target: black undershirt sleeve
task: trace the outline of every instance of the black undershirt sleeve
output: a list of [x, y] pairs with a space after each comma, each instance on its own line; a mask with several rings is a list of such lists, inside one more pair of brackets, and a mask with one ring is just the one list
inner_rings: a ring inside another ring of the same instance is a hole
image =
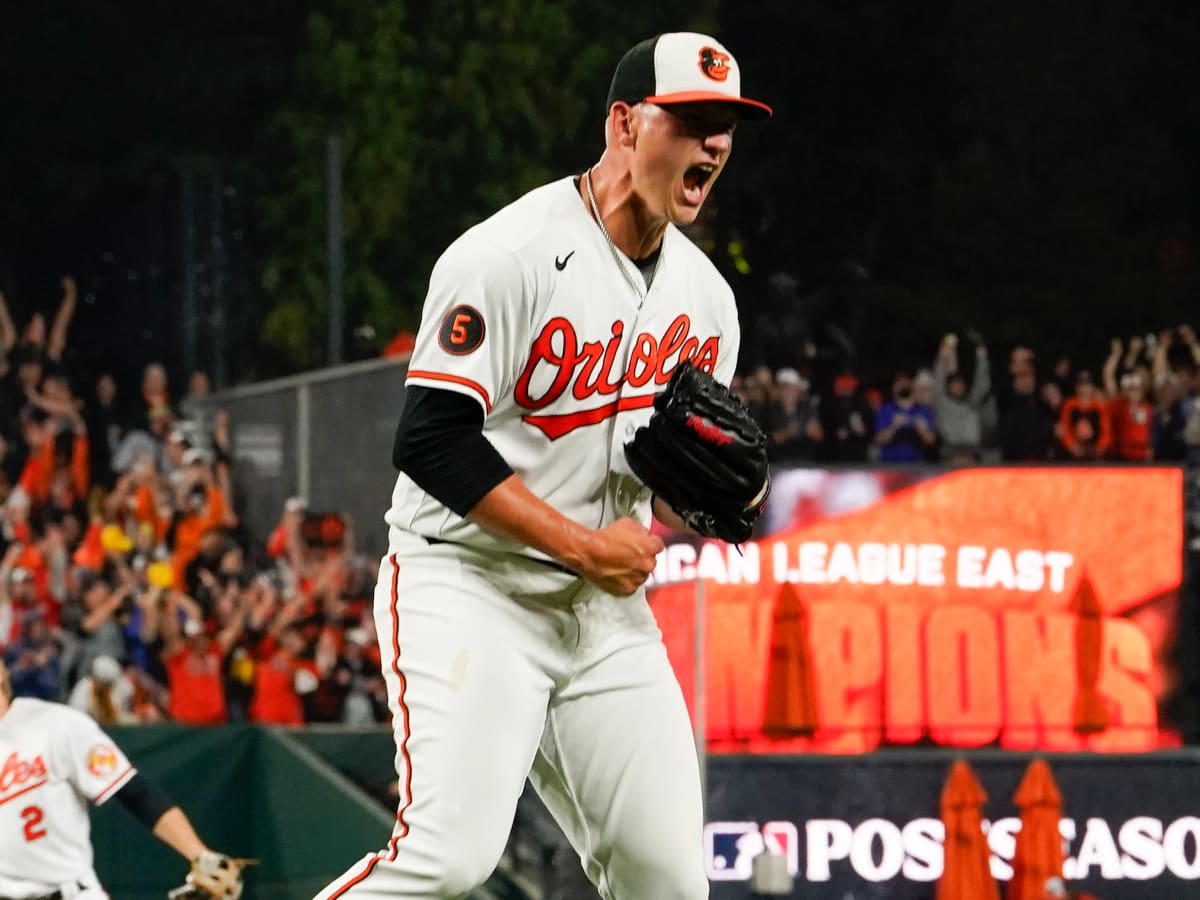
[[464, 516], [491, 490], [514, 472], [482, 433], [484, 414], [478, 403], [470, 397], [453, 391], [409, 385], [405, 389], [405, 400], [393, 447], [392, 461], [397, 469], [411, 477], [418, 486], [457, 514]]
[[148, 828], [152, 830], [162, 815], [177, 804], [153, 781], [138, 772], [115, 794], [117, 800]]

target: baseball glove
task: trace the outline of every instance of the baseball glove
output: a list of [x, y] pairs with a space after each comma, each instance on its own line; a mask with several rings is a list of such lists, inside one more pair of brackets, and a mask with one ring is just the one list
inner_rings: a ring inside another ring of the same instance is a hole
[[640, 480], [665, 502], [697, 533], [736, 544], [749, 540], [755, 522], [762, 511], [770, 487], [766, 436], [747, 410], [724, 386], [686, 360], [676, 367], [664, 391], [656, 397], [649, 425], [641, 427], [623, 448], [630, 467]]
[[167, 893], [169, 900], [239, 900], [243, 891], [242, 871], [245, 866], [254, 864], [256, 860], [236, 858], [212, 851], [204, 851], [192, 864], [184, 884]]

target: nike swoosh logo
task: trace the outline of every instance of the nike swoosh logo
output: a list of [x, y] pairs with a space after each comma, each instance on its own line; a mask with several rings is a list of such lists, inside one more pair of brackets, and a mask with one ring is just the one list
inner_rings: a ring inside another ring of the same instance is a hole
[[561, 259], [556, 256], [555, 261], [555, 266], [558, 271], [563, 271], [571, 257], [575, 254], [574, 250]]

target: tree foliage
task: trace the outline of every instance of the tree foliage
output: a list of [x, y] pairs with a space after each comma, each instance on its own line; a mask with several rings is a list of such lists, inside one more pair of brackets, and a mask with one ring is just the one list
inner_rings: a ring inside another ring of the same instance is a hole
[[262, 283], [273, 303], [265, 328], [267, 339], [286, 348], [298, 366], [318, 362], [324, 345], [326, 290], [324, 147], [329, 135], [339, 135], [344, 147], [345, 300], [349, 324], [367, 323], [384, 336], [416, 326], [430, 268], [452, 237], [538, 183], [584, 168], [601, 150], [604, 97], [615, 61], [632, 41], [667, 28], [706, 25], [694, 5], [670, 2], [614, 20], [602, 2], [539, 0], [452, 3], [393, 0], [337, 0], [308, 16], [308, 41], [299, 62], [295, 94], [271, 122], [269, 158], [281, 161], [261, 200], [261, 233], [269, 252]]

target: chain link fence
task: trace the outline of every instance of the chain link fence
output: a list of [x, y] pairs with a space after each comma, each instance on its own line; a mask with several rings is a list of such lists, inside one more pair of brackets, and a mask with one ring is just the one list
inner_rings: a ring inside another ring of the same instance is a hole
[[278, 521], [287, 498], [304, 496], [312, 513], [342, 513], [353, 522], [355, 550], [370, 556], [383, 556], [387, 542], [383, 516], [389, 505], [396, 474], [391, 463], [392, 442], [400, 411], [407, 358], [387, 358], [340, 366], [214, 393], [210, 405], [229, 414], [233, 457], [233, 504], [243, 524], [258, 540], [265, 540]]

